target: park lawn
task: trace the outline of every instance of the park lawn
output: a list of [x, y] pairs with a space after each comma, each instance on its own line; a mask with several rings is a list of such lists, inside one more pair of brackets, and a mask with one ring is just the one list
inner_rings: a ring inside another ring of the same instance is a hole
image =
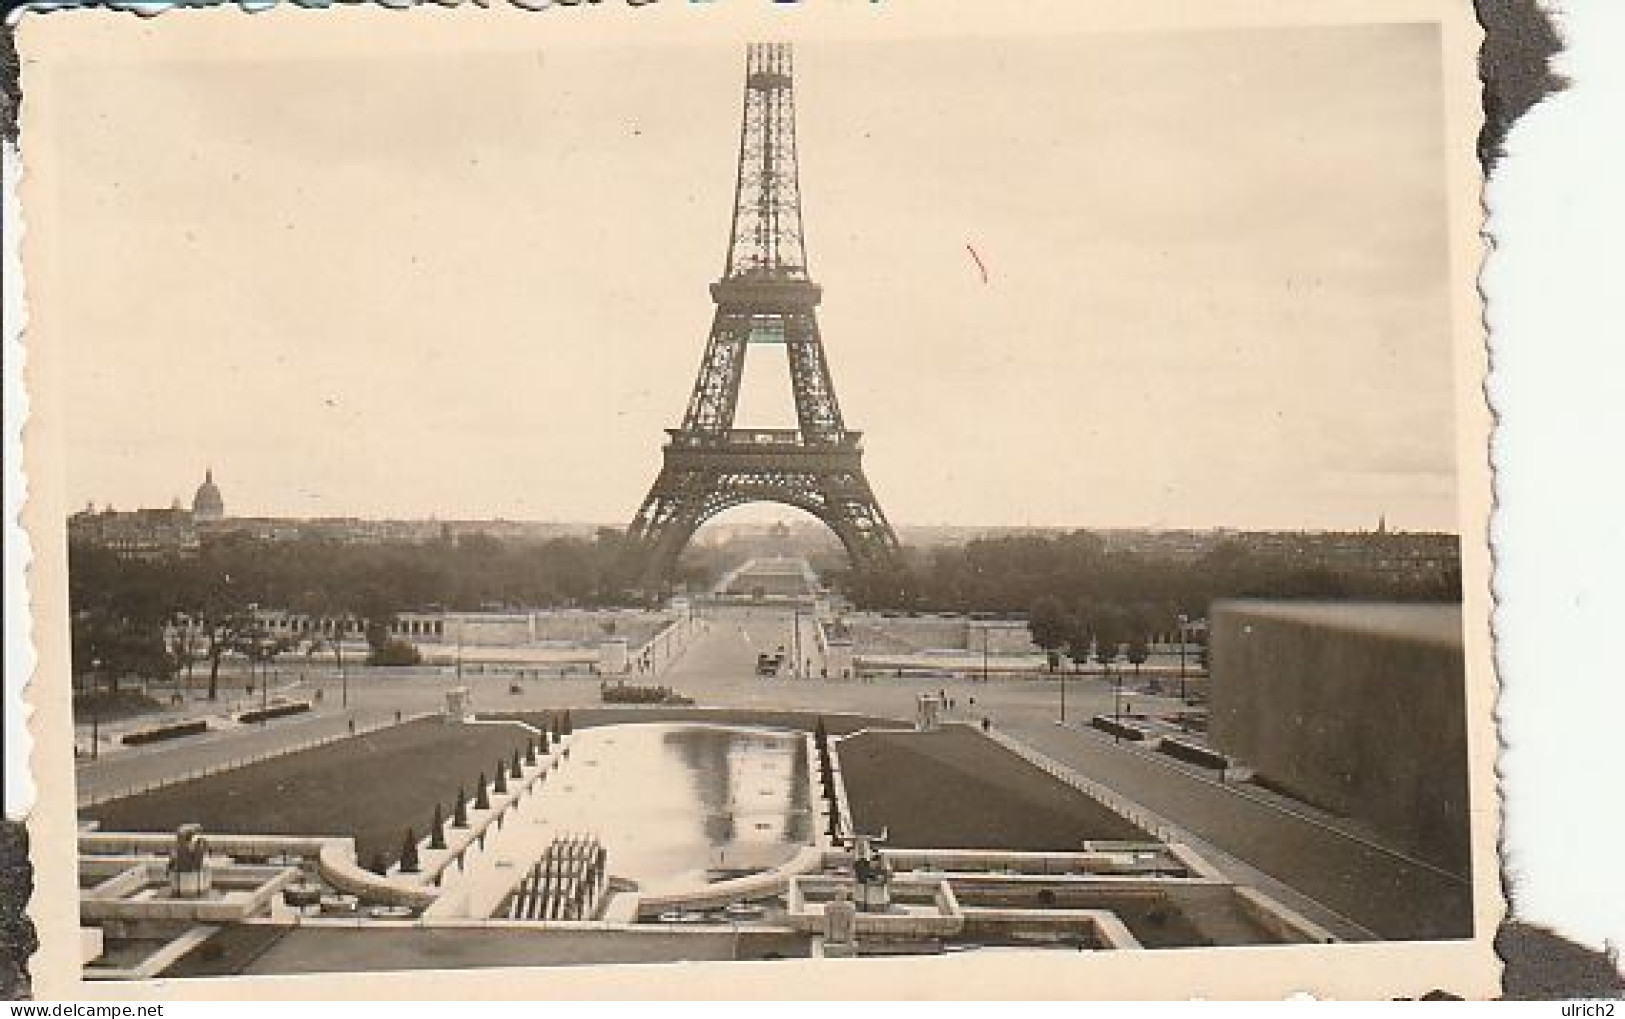
[[396, 726], [88, 808], [82, 813], [106, 831], [170, 831], [187, 822], [200, 823], [206, 832], [354, 837], [358, 859], [365, 865], [379, 853], [391, 862], [397, 858], [409, 825], [419, 838], [426, 834], [437, 802], [448, 813], [460, 787], [471, 797], [480, 774], [494, 775], [498, 760], [507, 760], [516, 748], [522, 751], [529, 732], [518, 726], [448, 724], [430, 718]]
[[1019, 851], [1076, 851], [1084, 840], [1148, 840], [1150, 836], [1084, 794], [1059, 781], [977, 733], [958, 727], [928, 733], [872, 731], [839, 741], [837, 749], [854, 825], [859, 832], [876, 833], [888, 829], [888, 845], [907, 848], [1005, 849]]

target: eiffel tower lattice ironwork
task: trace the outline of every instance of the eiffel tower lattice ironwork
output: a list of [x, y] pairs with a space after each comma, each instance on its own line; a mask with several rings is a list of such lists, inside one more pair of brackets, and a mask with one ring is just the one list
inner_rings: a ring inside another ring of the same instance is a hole
[[[845, 427], [815, 317], [822, 289], [810, 279], [804, 245], [797, 161], [791, 49], [787, 44], [755, 44], [748, 46], [743, 116], [731, 237], [723, 278], [710, 287], [716, 307], [706, 349], [681, 427], [669, 430], [662, 468], [628, 532], [641, 557], [645, 587], [657, 587], [668, 578], [678, 556], [699, 526], [717, 513], [748, 502], [767, 501], [798, 507], [823, 521], [843, 543], [855, 573], [870, 571], [895, 559], [899, 544], [862, 470], [861, 433]], [[787, 350], [797, 429], [736, 429], [735, 416], [747, 351], [752, 344], [782, 344]]]

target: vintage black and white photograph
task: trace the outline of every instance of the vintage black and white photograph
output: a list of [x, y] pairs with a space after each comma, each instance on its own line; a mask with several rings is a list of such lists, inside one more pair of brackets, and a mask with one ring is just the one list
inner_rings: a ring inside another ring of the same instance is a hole
[[33, 513], [36, 581], [36, 768], [61, 780], [56, 856], [58, 954], [85, 985], [301, 995], [327, 975], [458, 973], [462, 993], [527, 994], [502, 968], [652, 974], [651, 963], [724, 963], [743, 994], [773, 994], [779, 971], [825, 995], [907, 993], [919, 973], [966, 994], [1087, 995], [1085, 984], [1023, 985], [1018, 966], [1098, 980], [1120, 958], [1143, 974], [1276, 963], [1329, 986], [1346, 945], [1417, 953], [1367, 978], [1376, 993], [1418, 994], [1494, 963], [1486, 945], [1498, 918], [1485, 521], [1488, 506], [1477, 267], [1469, 18], [1360, 17], [1347, 3], [1315, 22], [1070, 18], [977, 30], [860, 5], [825, 23], [804, 12], [698, 28], [675, 8], [643, 23], [596, 10], [478, 20], [376, 11], [176, 12], [143, 22], [88, 15], [23, 25]]

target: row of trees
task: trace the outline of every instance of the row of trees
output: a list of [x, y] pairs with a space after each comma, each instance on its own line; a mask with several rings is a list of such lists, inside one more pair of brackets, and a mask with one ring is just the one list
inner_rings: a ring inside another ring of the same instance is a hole
[[1240, 541], [1223, 541], [1192, 563], [1148, 558], [1110, 545], [1091, 531], [1080, 531], [990, 537], [909, 554], [898, 571], [865, 574], [841, 573], [835, 578], [850, 598], [865, 608], [923, 611], [1023, 613], [1042, 598], [1052, 598], [1065, 605], [1092, 603], [1125, 607], [1125, 611], [1149, 613], [1162, 620], [1172, 620], [1182, 613], [1195, 617], [1205, 616], [1213, 599], [1231, 597], [1311, 598], [1452, 601], [1461, 599], [1459, 571], [1407, 575], [1367, 569], [1333, 569], [1320, 565], [1306, 565], [1252, 550]]
[[[73, 662], [77, 673], [116, 690], [121, 677], [171, 678], [195, 662], [207, 662], [210, 698], [216, 696], [222, 658], [239, 653], [258, 663], [293, 650], [293, 642], [276, 638], [255, 622], [255, 606], [344, 621], [365, 621], [371, 659], [378, 664], [404, 664], [414, 657], [411, 647], [390, 640], [388, 625], [402, 611], [440, 609], [456, 611], [630, 605], [639, 565], [620, 530], [604, 528], [594, 538], [562, 537], [540, 542], [509, 541], [474, 533], [427, 543], [354, 544], [319, 538], [277, 541], [230, 533], [205, 542], [198, 556], [146, 560], [121, 558], [108, 548], [88, 542], [70, 545], [70, 603], [73, 625]], [[708, 586], [733, 563], [728, 549], [694, 547], [679, 562], [677, 585]], [[307, 653], [331, 653], [342, 667], [343, 644], [325, 635], [313, 635], [303, 644]]]
[[[349, 544], [320, 539], [273, 541], [231, 534], [206, 543], [197, 556], [145, 560], [120, 558], [106, 546], [74, 542], [69, 549], [70, 604], [75, 672], [117, 690], [121, 677], [171, 678], [195, 662], [207, 663], [209, 696], [216, 697], [222, 658], [238, 653], [260, 663], [293, 650], [294, 641], [268, 632], [256, 621], [255, 607], [274, 608], [332, 620], [363, 622], [373, 661], [401, 665], [412, 651], [389, 638], [389, 623], [401, 612], [414, 609], [466, 610], [619, 604], [625, 602], [627, 558], [622, 533], [606, 529], [593, 539], [560, 538], [538, 543], [512, 543], [479, 534], [425, 544]], [[342, 667], [343, 644], [329, 635], [313, 634], [304, 642], [306, 653], [331, 653]], [[688, 564], [690, 571], [710, 571], [715, 565], [702, 559]]]
[[1051, 672], [1058, 667], [1063, 653], [1078, 669], [1092, 659], [1108, 669], [1121, 657], [1136, 669], [1150, 658], [1150, 643], [1194, 638], [1198, 644], [1195, 662], [1206, 667], [1205, 631], [1195, 630], [1187, 633], [1182, 621], [1158, 616], [1155, 606], [1133, 605], [1124, 607], [1096, 602], [1084, 602], [1070, 609], [1054, 597], [1046, 596], [1037, 600], [1028, 612], [1028, 626], [1034, 643], [1047, 653]]

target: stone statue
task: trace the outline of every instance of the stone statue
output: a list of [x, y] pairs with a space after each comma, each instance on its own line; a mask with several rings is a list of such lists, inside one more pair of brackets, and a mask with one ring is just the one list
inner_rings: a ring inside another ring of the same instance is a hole
[[842, 887], [837, 893], [836, 898], [824, 908], [824, 952], [829, 958], [856, 955], [856, 908], [848, 891]]
[[180, 826], [175, 833], [174, 849], [170, 862], [170, 879], [172, 894], [181, 898], [199, 897], [211, 888], [210, 874], [207, 864], [208, 840], [202, 833], [202, 826], [193, 822]]
[[890, 906], [889, 887], [892, 877], [891, 869], [878, 847], [888, 839], [888, 829], [883, 829], [879, 835], [858, 834], [855, 839], [853, 873], [858, 909], [867, 912], [885, 911]]
[[941, 714], [946, 702], [946, 695], [926, 694], [917, 694], [915, 729], [920, 732], [936, 732], [941, 722]]

